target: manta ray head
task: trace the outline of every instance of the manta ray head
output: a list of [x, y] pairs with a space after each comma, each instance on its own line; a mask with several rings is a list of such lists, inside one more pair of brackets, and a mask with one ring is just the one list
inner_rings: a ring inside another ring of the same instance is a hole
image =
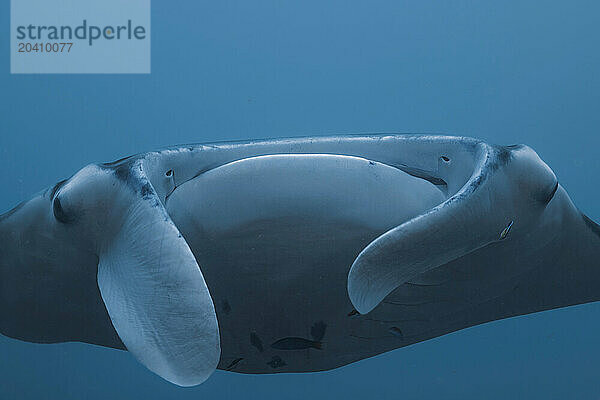
[[185, 240], [171, 220], [144, 171], [142, 161], [117, 166], [89, 165], [67, 180], [61, 182], [8, 213], [0, 217], [0, 276], [2, 288], [0, 295], [0, 332], [10, 337], [37, 342], [83, 341], [111, 347], [126, 348], [145, 366], [169, 381], [186, 387], [203, 382], [216, 368], [220, 355], [219, 331], [213, 303], [199, 267]]
[[0, 332], [8, 336], [23, 340], [46, 343], [69, 341], [80, 341], [120, 348], [124, 347], [112, 326], [98, 288], [97, 279], [98, 254], [92, 233], [99, 229], [90, 229], [89, 223], [101, 226], [102, 222], [91, 218], [90, 205], [96, 203], [98, 208], [107, 204], [99, 194], [101, 185], [98, 181], [101, 176], [94, 172], [97, 167], [92, 166], [85, 168], [69, 180], [62, 181], [22, 203], [0, 217]]
[[[445, 157], [446, 166], [440, 165], [438, 172], [449, 188], [447, 200], [425, 213], [393, 228], [374, 240], [362, 251], [354, 262], [348, 276], [348, 290], [349, 296], [356, 309], [363, 314], [368, 313], [396, 288], [413, 278], [491, 244], [503, 241], [517, 246], [528, 242], [527, 237], [534, 235], [539, 245], [556, 235], [556, 224], [560, 223], [562, 213], [557, 211], [566, 204], [568, 197], [560, 188], [554, 173], [531, 148], [522, 145], [502, 147], [479, 142], [475, 145], [463, 146], [467, 149], [453, 161], [451, 157]], [[558, 191], [562, 200], [552, 206], [552, 213], [547, 210]], [[544, 228], [547, 232], [537, 235]]]

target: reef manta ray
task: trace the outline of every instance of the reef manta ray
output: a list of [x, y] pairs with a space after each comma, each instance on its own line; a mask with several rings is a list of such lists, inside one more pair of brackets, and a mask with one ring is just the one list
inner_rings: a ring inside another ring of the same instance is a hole
[[0, 332], [13, 338], [40, 343], [79, 341], [128, 350], [147, 368], [169, 381], [185, 387], [203, 382], [217, 368], [246, 373], [300, 372], [326, 370], [481, 323], [600, 299], [600, 227], [577, 210], [549, 167], [527, 146], [496, 146], [465, 137], [401, 135], [368, 135], [281, 139], [190, 145], [136, 155], [106, 164], [91, 164], [0, 217]]

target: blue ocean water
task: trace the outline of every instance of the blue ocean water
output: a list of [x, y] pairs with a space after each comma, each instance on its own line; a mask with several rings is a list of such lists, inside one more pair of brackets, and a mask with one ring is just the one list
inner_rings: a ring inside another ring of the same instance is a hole
[[[550, 165], [579, 208], [597, 222], [600, 218], [600, 157], [600, 63], [598, 21], [600, 3], [591, 1], [564, 2], [500, 1], [358, 1], [152, 2], [152, 73], [148, 75], [9, 75], [9, 35], [0, 40], [0, 172], [0, 213], [91, 162], [109, 161], [127, 155], [181, 143], [287, 136], [375, 132], [445, 133], [478, 137], [499, 144], [528, 143]], [[329, 372], [305, 374], [246, 375], [217, 371], [204, 385], [183, 390], [146, 371], [127, 353], [79, 343], [37, 345], [0, 337], [0, 399], [276, 399], [335, 398], [418, 399], [510, 398], [551, 399], [596, 397], [600, 391], [598, 375], [600, 304], [590, 304], [489, 323], [388, 353]], [[0, 25], [8, 33], [10, 7], [6, 1], [0, 9]]]

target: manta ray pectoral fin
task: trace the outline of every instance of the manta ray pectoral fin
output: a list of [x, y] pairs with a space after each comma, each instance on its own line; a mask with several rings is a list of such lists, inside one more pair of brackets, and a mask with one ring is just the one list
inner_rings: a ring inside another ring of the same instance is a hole
[[128, 183], [112, 182], [119, 192], [114, 194], [112, 208], [119, 211], [110, 212], [106, 224], [114, 227], [99, 247], [98, 282], [102, 297], [114, 326], [125, 346], [143, 365], [170, 382], [183, 386], [191, 386], [204, 382], [216, 368], [220, 357], [220, 349], [218, 325], [212, 300], [200, 269], [188, 245], [158, 199], [150, 183], [142, 176], [127, 179]]
[[[437, 207], [390, 230], [374, 240], [358, 255], [351, 268], [348, 278], [348, 294], [355, 308], [362, 314], [370, 312], [394, 289], [420, 274], [456, 259], [495, 241], [504, 239], [507, 235], [516, 212], [529, 218], [536, 211], [529, 206], [535, 203], [521, 190], [523, 179], [536, 179], [535, 187], [549, 188], [548, 181], [554, 186], [556, 178], [531, 149], [525, 149], [516, 155], [509, 169], [503, 167], [513, 158], [514, 154], [507, 154], [505, 149], [481, 144], [471, 166], [473, 173], [459, 191]], [[525, 222], [523, 218], [513, 224]]]

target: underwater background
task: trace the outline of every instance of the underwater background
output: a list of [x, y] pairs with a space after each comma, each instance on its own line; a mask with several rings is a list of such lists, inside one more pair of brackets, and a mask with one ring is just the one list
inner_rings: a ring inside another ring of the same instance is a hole
[[[385, 132], [436, 133], [471, 136], [499, 144], [524, 143], [532, 147], [553, 170], [578, 207], [596, 221], [600, 221], [600, 3], [596, 1], [372, 1], [289, 1], [152, 2], [152, 73], [148, 75], [9, 75], [9, 1], [0, 7], [0, 55], [0, 213], [92, 162], [100, 162], [176, 144], [271, 137]], [[179, 388], [150, 373], [125, 352], [79, 343], [36, 345], [0, 336], [0, 399], [303, 399], [338, 398], [411, 399], [518, 398], [537, 399], [592, 398], [600, 394], [600, 302], [498, 321], [457, 332], [327, 372], [301, 374], [247, 375], [218, 371], [205, 383], [195, 388]]]

